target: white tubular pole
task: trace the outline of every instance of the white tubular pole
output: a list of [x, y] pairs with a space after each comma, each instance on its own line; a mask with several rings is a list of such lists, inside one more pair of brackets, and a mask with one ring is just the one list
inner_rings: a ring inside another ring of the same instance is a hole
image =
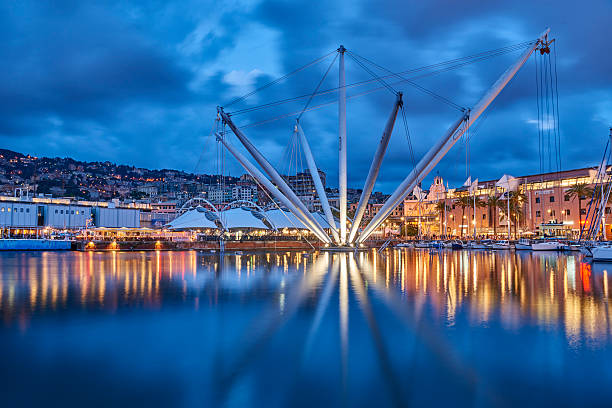
[[[547, 36], [551, 29], [546, 29], [538, 38], [519, 58], [516, 62], [505, 71], [471, 110], [455, 123], [439, 141], [421, 160], [416, 167], [400, 185], [386, 202], [381, 209], [365, 228], [359, 236], [357, 242], [361, 243], [384, 221], [392, 211], [416, 185], [420, 181], [432, 170], [454, 144], [459, 140], [461, 136], [478, 118], [497, 96], [525, 63], [533, 52]], [[464, 128], [458, 129], [465, 120]]]
[[228, 125], [233, 132], [253, 157], [257, 163], [261, 166], [271, 179], [272, 181], [298, 211], [295, 215], [300, 214], [302, 219], [305, 219], [312, 231], [317, 230], [320, 236], [327, 238], [322, 240], [326, 243], [331, 243], [331, 240], [303, 203], [276, 170], [260, 152], [255, 147], [237, 127], [228, 115], [224, 112], [222, 108], [218, 108], [219, 112], [222, 118]]
[[398, 111], [402, 103], [402, 94], [398, 93], [395, 103], [384, 130], [376, 152], [375, 153], [367, 178], [365, 182], [355, 214], [348, 239], [348, 244], [353, 243], [355, 237], [373, 189], [390, 139], [396, 119]]
[[311, 228], [308, 222], [301, 215], [299, 211], [289, 199], [277, 189], [267, 177], [253, 164], [250, 161], [223, 138], [217, 135], [217, 140], [221, 142], [225, 147], [238, 161], [252, 177], [256, 179], [260, 183], [276, 198], [285, 206], [308, 228], [320, 239], [325, 242], [326, 242], [325, 238], [329, 239], [326, 235], [321, 233], [315, 229]]
[[339, 166], [339, 201], [340, 223], [340, 242], [342, 245], [346, 244], [347, 226], [347, 150], [346, 117], [346, 85], [345, 78], [344, 55], [346, 49], [341, 45], [338, 50], [340, 54], [339, 61]]
[[322, 182], [319, 175], [318, 168], [315, 161], [308, 141], [298, 121], [296, 124], [296, 130], [302, 146], [311, 177], [313, 180], [317, 194], [321, 203], [325, 217], [330, 226], [331, 231], [335, 242], [339, 245], [340, 241], [336, 226]]

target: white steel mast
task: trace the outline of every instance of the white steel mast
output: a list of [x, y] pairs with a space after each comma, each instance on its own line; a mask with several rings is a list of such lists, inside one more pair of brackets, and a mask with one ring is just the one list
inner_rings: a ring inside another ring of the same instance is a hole
[[307, 165], [323, 210], [326, 219], [329, 224], [335, 243], [340, 245], [340, 241], [335, 221], [320, 177], [319, 172], [308, 141], [300, 125], [298, 120], [295, 128], [302, 146]]
[[347, 152], [346, 112], [346, 86], [345, 77], [344, 54], [346, 50], [341, 44], [337, 51], [340, 53], [339, 60], [339, 138], [339, 161], [338, 165], [339, 179], [339, 201], [340, 223], [340, 244], [344, 246], [347, 242]]
[[348, 240], [349, 244], [353, 242], [356, 235], [373, 189], [388, 145], [391, 136], [398, 111], [402, 104], [402, 94], [398, 93], [395, 103], [384, 130], [370, 167], [368, 175], [363, 188], [357, 208], [355, 213]]

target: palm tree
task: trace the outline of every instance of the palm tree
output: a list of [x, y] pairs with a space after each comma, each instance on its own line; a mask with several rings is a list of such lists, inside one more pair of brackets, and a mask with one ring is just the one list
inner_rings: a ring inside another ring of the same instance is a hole
[[[462, 215], [461, 222], [463, 222], [465, 215], [465, 209], [471, 205], [471, 201], [469, 196], [468, 195], [464, 195], [464, 196], [459, 197], [455, 200], [455, 204], [460, 206], [462, 209]], [[461, 227], [461, 236], [463, 236], [463, 227]], [[462, 225], [464, 224], [459, 224]]]
[[579, 217], [579, 229], [583, 228], [582, 227], [582, 210], [581, 197], [591, 196], [594, 190], [585, 183], [578, 183], [566, 190], [565, 196], [572, 199], [572, 201], [578, 197]]
[[445, 212], [450, 210], [450, 207], [446, 205], [445, 201], [439, 201], [435, 206], [435, 210], [437, 211], [440, 222], [440, 229], [441, 235], [446, 236], [446, 230], [442, 228], [443, 223], [443, 219]]
[[492, 215], [493, 222], [494, 236], [496, 236], [497, 213], [497, 209], [501, 202], [500, 197], [498, 197], [494, 194], [490, 195], [487, 199], [486, 205], [489, 207], [489, 211], [493, 210], [493, 217]]
[[526, 195], [518, 191], [510, 192], [510, 216], [513, 221], [514, 227], [514, 237], [517, 238], [517, 230], [519, 222], [524, 218], [523, 208], [523, 204], [526, 200]]

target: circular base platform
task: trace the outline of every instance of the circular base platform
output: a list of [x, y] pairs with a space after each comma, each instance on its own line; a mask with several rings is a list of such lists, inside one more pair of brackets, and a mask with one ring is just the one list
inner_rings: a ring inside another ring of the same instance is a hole
[[331, 246], [329, 247], [321, 247], [320, 249], [321, 251], [336, 252], [348, 252], [363, 251], [368, 249], [364, 247], [339, 246]]

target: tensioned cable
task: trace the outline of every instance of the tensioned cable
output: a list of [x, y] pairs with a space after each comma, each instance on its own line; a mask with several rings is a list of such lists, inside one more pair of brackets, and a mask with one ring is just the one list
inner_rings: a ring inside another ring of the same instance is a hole
[[[413, 79], [444, 72], [501, 55], [519, 50], [533, 44], [533, 40], [528, 42], [520, 43], [515, 45], [481, 53], [466, 57], [459, 58], [442, 62], [387, 75], [376, 77], [384, 79], [392, 77], [422, 71], [429, 69], [441, 67], [445, 65], [451, 65], [417, 76], [406, 79]], [[234, 111], [229, 115], [237, 115], [260, 109], [268, 108], [308, 97], [324, 95], [338, 91], [342, 87], [336, 87], [324, 90], [313, 95], [310, 93], [255, 106]], [[345, 88], [350, 88], [367, 84], [379, 80], [377, 79], [370, 79], [346, 85]]]
[[[466, 61], [427, 73], [412, 77], [413, 79], [444, 72], [477, 62], [522, 49], [525, 46], [521, 45], [504, 51], [498, 52], [471, 60]], [[229, 113], [232, 115], [236, 115], [252, 111], [279, 105], [310, 96], [312, 94], [307, 94], [298, 96], [264, 104], [259, 105], [252, 107], [239, 110]], [[382, 76], [379, 78], [386, 78], [409, 73], [414, 72], [422, 71], [427, 68], [436, 66], [447, 65], [447, 62], [436, 64], [404, 71], [390, 75]], [[371, 79], [353, 83], [345, 86], [345, 88], [349, 88], [364, 85], [376, 81], [375, 79]], [[338, 91], [341, 87], [335, 87], [319, 92], [316, 96], [332, 93]]]
[[[287, 117], [293, 116], [301, 112], [302, 110], [280, 115], [269, 119], [249, 124], [239, 127], [241, 129], [257, 126], [275, 121]], [[437, 71], [426, 73], [412, 77], [411, 79], [420, 78], [448, 71], [452, 69], [480, 61], [478, 60], [465, 62], [454, 66], [443, 68]], [[386, 87], [377, 87], [358, 94], [347, 97], [347, 100], [362, 96], [384, 89]], [[337, 101], [330, 101], [332, 102], [323, 103], [307, 109], [306, 111], [322, 108], [322, 107], [337, 103]], [[242, 111], [237, 111], [230, 114], [234, 116], [238, 114], [245, 113], [250, 110], [257, 110], [255, 109], [246, 109]], [[404, 79], [390, 84], [392, 85], [396, 85], [406, 81]], [[368, 80], [366, 81], [362, 81], [362, 83], [368, 83], [376, 80]], [[484, 57], [479, 60], [487, 59], [492, 57]], [[283, 103], [290, 101], [284, 99]], [[291, 100], [300, 99], [298, 98], [291, 98]], [[336, 88], [332, 90], [335, 91], [340, 88]], [[258, 108], [263, 108], [263, 106], [259, 106]], [[396, 75], [388, 75], [392, 77]], [[386, 78], [384, 76], [380, 78]], [[310, 94], [306, 95], [310, 97]]]
[[410, 157], [413, 165], [413, 169], [416, 168], [416, 164], [413, 147], [412, 145], [411, 138], [407, 122], [405, 110], [403, 104], [402, 104], [400, 108], [401, 108], [402, 117], [406, 136], [408, 142]]
[[330, 64], [325, 73], [321, 79], [313, 92], [305, 105], [303, 109], [303, 112], [298, 115], [297, 120], [298, 121], [300, 120], [304, 112], [308, 107], [322, 84], [325, 80], [331, 69], [338, 57], [338, 52]]
[[356, 54], [353, 54], [357, 57], [369, 63], [382, 70], [395, 76], [421, 91], [426, 93], [435, 98], [461, 111], [461, 112], [465, 112], [467, 109], [455, 103], [449, 99], [438, 94], [404, 77], [399, 74], [396, 74], [392, 71], [366, 58]]
[[357, 57], [359, 57], [358, 55], [351, 52], [347, 50], [346, 52], [356, 63], [376, 80], [377, 80], [387, 89], [393, 94], [396, 95], [399, 93], [385, 81], [364, 65]]
[[314, 65], [328, 57], [337, 51], [335, 50], [329, 53], [306, 64], [298, 68], [293, 71], [278, 78], [240, 97], [234, 99], [224, 106], [227, 107], [239, 102], [247, 98], [260, 91], [278, 83], [291, 76], [313, 65]]
[[558, 81], [557, 66], [557, 59], [556, 44], [556, 40], [553, 45], [554, 59], [554, 66], [555, 86], [556, 102], [557, 126], [558, 148], [558, 165], [560, 170], [562, 168], [561, 153], [561, 141], [560, 126], [559, 103]]

